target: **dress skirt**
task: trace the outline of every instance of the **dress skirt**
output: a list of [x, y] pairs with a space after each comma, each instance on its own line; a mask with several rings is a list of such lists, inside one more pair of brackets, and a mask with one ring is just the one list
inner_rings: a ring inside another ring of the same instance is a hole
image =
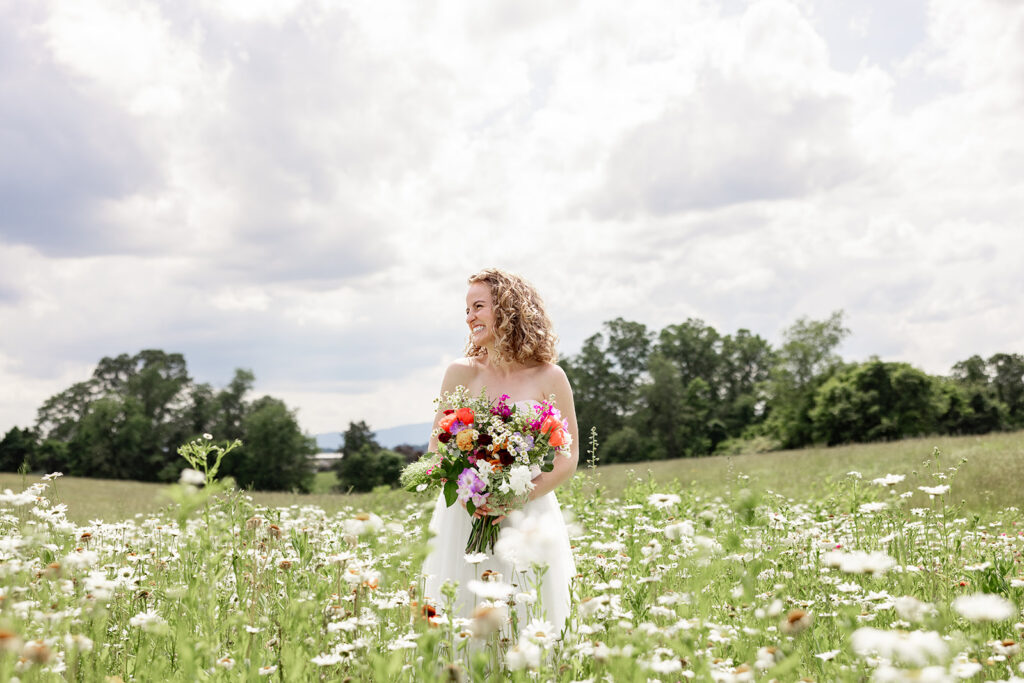
[[[557, 632], [562, 630], [568, 618], [571, 604], [570, 583], [576, 572], [567, 528], [554, 492], [550, 492], [526, 504], [519, 513], [514, 513], [503, 521], [495, 552], [479, 563], [467, 563], [465, 547], [470, 534], [473, 519], [458, 501], [450, 507], [446, 506], [443, 494], [438, 495], [429, 526], [432, 537], [430, 541], [431, 549], [423, 564], [424, 596], [430, 603], [444, 607], [447, 603], [441, 588], [446, 581], [457, 582], [456, 599], [448, 616], [453, 617], [470, 617], [481, 599], [468, 589], [469, 582], [479, 578], [488, 570], [500, 574], [500, 580], [513, 586], [513, 594], [523, 593], [530, 594], [539, 579], [541, 617], [552, 624]], [[528, 608], [520, 604], [517, 608], [522, 616]], [[533, 565], [546, 565], [546, 569], [535, 570]], [[514, 555], [519, 558], [514, 565], [509, 559]]]

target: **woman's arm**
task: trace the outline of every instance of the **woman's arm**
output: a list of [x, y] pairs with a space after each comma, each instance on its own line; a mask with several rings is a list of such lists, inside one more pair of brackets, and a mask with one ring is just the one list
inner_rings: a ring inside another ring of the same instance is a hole
[[[460, 359], [451, 363], [448, 367], [443, 378], [439, 396], [443, 396], [447, 392], [453, 391], [459, 384], [468, 386], [472, 371], [465, 359]], [[444, 415], [443, 410], [439, 408], [435, 415], [428, 444], [428, 452], [436, 453], [438, 445], [437, 438], [433, 433], [436, 429], [440, 420]]]
[[579, 436], [572, 390], [564, 371], [556, 365], [549, 371], [550, 381], [545, 383], [547, 391], [545, 396], [553, 394], [555, 398], [555, 406], [568, 423], [569, 433], [572, 439], [569, 456], [556, 455], [553, 464], [553, 469], [540, 475], [533, 480], [534, 487], [529, 494], [529, 499], [534, 500], [552, 491], [572, 477], [576, 470], [579, 456]]

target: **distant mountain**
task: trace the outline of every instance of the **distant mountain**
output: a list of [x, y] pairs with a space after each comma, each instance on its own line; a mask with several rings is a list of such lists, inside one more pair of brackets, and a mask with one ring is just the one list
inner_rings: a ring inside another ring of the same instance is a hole
[[[383, 448], [393, 448], [398, 445], [407, 444], [419, 446], [425, 446], [429, 439], [432, 423], [431, 422], [402, 425], [375, 431], [375, 438]], [[342, 432], [316, 434], [315, 436], [320, 452], [327, 451], [336, 452], [343, 442]]]

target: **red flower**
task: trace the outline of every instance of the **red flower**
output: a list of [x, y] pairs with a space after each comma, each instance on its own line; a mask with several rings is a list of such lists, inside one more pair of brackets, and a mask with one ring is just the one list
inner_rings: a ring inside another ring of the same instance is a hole
[[446, 414], [440, 421], [438, 424], [439, 428], [447, 432], [457, 419], [454, 414]]
[[452, 437], [450, 433], [446, 431], [442, 431], [438, 436], [438, 441], [441, 443], [448, 443]]
[[466, 425], [472, 424], [474, 420], [474, 414], [472, 410], [468, 407], [458, 408], [455, 413], [458, 419]]

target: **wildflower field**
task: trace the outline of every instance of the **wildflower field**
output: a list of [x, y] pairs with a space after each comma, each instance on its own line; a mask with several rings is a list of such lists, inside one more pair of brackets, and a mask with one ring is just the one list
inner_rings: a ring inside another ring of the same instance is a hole
[[[633, 474], [612, 496], [596, 477], [582, 471], [558, 494], [573, 531], [578, 574], [572, 586], [574, 605], [566, 633], [556, 633], [540, 614], [533, 589], [505, 576], [483, 585], [476, 619], [451, 618], [441, 605], [424, 605], [418, 596], [430, 500], [397, 496], [397, 505], [332, 511], [315, 506], [266, 507], [208, 477], [192, 474], [166, 492], [177, 503], [163, 511], [120, 520], [69, 521], [59, 478], [48, 477], [0, 497], [0, 680], [304, 680], [735, 681], [1024, 680], [1019, 642], [1024, 635], [1024, 516], [1013, 506], [976, 513], [959, 505], [962, 460], [926, 449], [912, 468], [873, 477], [852, 472], [798, 496], [782, 497], [738, 475], [716, 490]], [[206, 456], [200, 443], [189, 460], [201, 470]]]

